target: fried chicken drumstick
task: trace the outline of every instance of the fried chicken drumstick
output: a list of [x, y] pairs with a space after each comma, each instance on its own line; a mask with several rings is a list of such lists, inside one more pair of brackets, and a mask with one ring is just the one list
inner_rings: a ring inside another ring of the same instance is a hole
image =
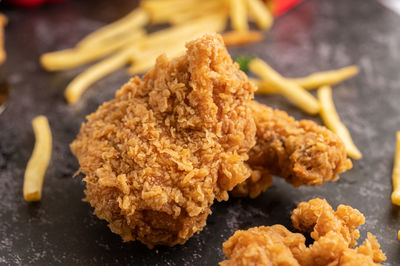
[[380, 246], [374, 235], [368, 232], [367, 239], [359, 246], [353, 249], [360, 234], [356, 227], [363, 224], [365, 220], [364, 216], [357, 210], [345, 205], [339, 205], [336, 211], [323, 199], [314, 199], [307, 202], [301, 202], [294, 211], [291, 218], [294, 227], [298, 230], [310, 233], [315, 242], [306, 248], [305, 238], [302, 234], [289, 232], [283, 225], [264, 226], [252, 228], [246, 231], [239, 230], [228, 240], [223, 245], [223, 250], [228, 259], [219, 264], [223, 266], [271, 265], [298, 265], [303, 266], [348, 265], [377, 265], [386, 259], [385, 254], [380, 250]]
[[151, 248], [158, 244], [171, 246], [183, 243], [206, 225], [206, 217], [210, 214], [210, 207], [215, 198], [220, 201], [228, 199], [228, 191], [248, 178], [251, 172], [245, 162], [248, 158], [248, 153], [255, 143], [255, 125], [249, 105], [250, 101], [253, 96], [253, 88], [246, 76], [231, 59], [220, 36], [210, 34], [188, 43], [186, 55], [168, 61], [165, 55], [158, 58], [154, 68], [141, 79], [134, 77], [117, 92], [115, 99], [105, 103], [94, 113], [88, 116], [71, 148], [80, 163], [80, 171], [85, 175], [86, 189], [86, 199], [94, 208], [94, 212], [98, 217], [107, 221], [111, 230], [120, 235], [124, 241], [139, 240]]
[[339, 137], [326, 128], [318, 125], [314, 122], [309, 120], [296, 121], [293, 117], [289, 116], [286, 112], [274, 109], [254, 101], [252, 101], [250, 105], [256, 125], [257, 130], [256, 137], [256, 144], [249, 153], [249, 158], [248, 163], [253, 170], [251, 178], [236, 187], [232, 194], [235, 196], [249, 196], [254, 198], [272, 184], [272, 174], [283, 178], [289, 183], [296, 187], [303, 185], [321, 185], [328, 181], [336, 181], [341, 173], [353, 167], [351, 161], [347, 158], [345, 146]]

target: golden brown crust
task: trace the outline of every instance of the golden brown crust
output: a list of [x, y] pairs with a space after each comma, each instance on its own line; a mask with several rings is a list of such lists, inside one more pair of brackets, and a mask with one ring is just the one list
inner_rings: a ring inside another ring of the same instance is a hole
[[268, 227], [264, 226], [252, 228], [245, 231], [239, 230], [227, 241], [223, 245], [223, 250], [225, 254], [229, 259], [220, 263], [220, 265], [224, 266], [261, 265], [299, 265], [291, 250], [296, 250], [300, 251], [305, 249], [305, 240], [304, 236], [298, 233], [293, 233], [289, 231], [282, 225], [274, 225]]
[[272, 185], [273, 181], [272, 175], [266, 170], [259, 167], [258, 169], [256, 168], [252, 169], [251, 176], [243, 182], [237, 185], [230, 193], [233, 197], [246, 197], [255, 198], [263, 192]]
[[[266, 176], [275, 175], [284, 178], [287, 182], [297, 187], [301, 185], [320, 185], [328, 181], [334, 181], [338, 179], [340, 173], [344, 172], [352, 167], [351, 161], [347, 157], [345, 147], [342, 141], [333, 133], [326, 128], [318, 125], [312, 121], [306, 120], [297, 121], [292, 117], [283, 111], [275, 110], [262, 104], [252, 101], [250, 105], [257, 128], [256, 139], [256, 145], [250, 150], [248, 162], [251, 168], [259, 170], [263, 168], [263, 172]], [[248, 186], [249, 192], [252, 187], [258, 187], [258, 191], [266, 190], [267, 186], [259, 185], [249, 180], [244, 185]]]
[[311, 232], [311, 237], [316, 241], [306, 248], [304, 235], [292, 233], [280, 225], [256, 227], [245, 231], [238, 231], [223, 244], [223, 250], [228, 259], [222, 262], [221, 265], [299, 265], [304, 266], [347, 265], [377, 265], [386, 259], [385, 254], [380, 250], [380, 246], [375, 237], [369, 233], [367, 238], [359, 247], [352, 249], [359, 236], [359, 232], [355, 227], [364, 223], [364, 217], [359, 211], [348, 206], [340, 205], [335, 213], [332, 208], [325, 200], [315, 199], [306, 202], [301, 202], [293, 212], [292, 218], [293, 226], [301, 231]]
[[253, 88], [246, 76], [231, 59], [219, 35], [206, 35], [187, 44], [187, 52], [185, 56], [170, 60], [163, 56], [158, 57], [155, 67], [141, 79], [134, 77], [117, 92], [115, 99], [105, 103], [94, 113], [87, 117], [88, 121], [83, 125], [77, 138], [71, 145], [71, 149], [79, 161], [87, 188], [85, 192], [87, 201], [95, 208], [95, 214], [109, 222], [109, 226], [113, 232], [120, 234], [124, 241], [139, 240], [149, 247], [160, 244], [172, 246], [178, 244], [182, 244], [195, 233], [203, 229], [213, 200], [228, 200], [227, 192], [250, 176], [251, 171], [244, 162], [249, 158], [247, 154], [255, 142], [255, 126], [248, 104], [253, 95]]
[[4, 28], [7, 23], [7, 18], [4, 14], [0, 13], [0, 66], [6, 59], [6, 53], [4, 47]]
[[334, 232], [341, 235], [351, 248], [357, 243], [356, 242], [360, 235], [359, 230], [355, 228], [365, 223], [365, 217], [357, 209], [353, 209], [351, 206], [339, 205], [335, 212], [326, 200], [317, 198], [309, 201], [300, 203], [293, 212], [291, 218], [294, 228], [304, 232], [309, 232], [314, 240], [318, 240], [329, 232]]

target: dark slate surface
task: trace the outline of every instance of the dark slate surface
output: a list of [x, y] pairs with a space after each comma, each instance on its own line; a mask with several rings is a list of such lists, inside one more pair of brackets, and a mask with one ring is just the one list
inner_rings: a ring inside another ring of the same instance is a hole
[[[354, 169], [342, 175], [340, 181], [319, 187], [307, 187], [296, 189], [279, 180], [266, 192], [254, 200], [244, 199], [215, 204], [205, 229], [182, 246], [171, 248], [161, 247], [152, 251], [139, 243], [122, 243], [119, 237], [108, 230], [105, 222], [97, 219], [88, 204], [81, 202], [84, 186], [79, 178], [70, 178], [78, 166], [67, 146], [74, 138], [85, 115], [95, 110], [100, 103], [113, 97], [113, 93], [128, 79], [123, 69], [91, 87], [78, 106], [68, 107], [63, 99], [63, 88], [80, 69], [56, 73], [46, 73], [38, 64], [38, 56], [45, 52], [70, 47], [86, 34], [126, 13], [136, 5], [131, 0], [104, 1], [70, 1], [65, 4], [27, 11], [4, 10], [10, 19], [7, 34], [8, 61], [0, 70], [0, 78], [11, 84], [12, 89], [7, 108], [0, 117], [0, 264], [65, 265], [127, 264], [134, 265], [215, 265], [223, 259], [221, 244], [236, 230], [261, 225], [284, 224], [290, 228], [290, 213], [299, 202], [315, 197], [324, 197], [335, 207], [341, 203], [351, 205], [365, 214], [367, 222], [361, 228], [362, 240], [368, 230], [376, 235], [388, 257], [387, 265], [400, 265], [400, 244], [395, 235], [400, 226], [400, 209], [392, 205], [390, 201], [395, 132], [400, 129], [400, 74], [400, 17], [382, 7], [375, 0], [310, 0], [278, 20], [264, 42], [230, 50], [233, 55], [255, 55], [267, 60], [279, 71], [288, 76], [301, 76], [313, 71], [335, 68], [355, 63], [361, 67], [361, 73], [357, 77], [334, 88], [334, 99], [343, 121], [349, 128], [364, 155], [362, 160], [354, 162]], [[34, 144], [34, 136], [29, 122], [37, 114], [45, 114], [49, 118], [54, 137], [53, 155], [45, 180], [43, 198], [40, 203], [28, 204], [23, 201], [22, 186], [24, 170]], [[283, 109], [298, 118], [309, 118], [279, 96], [257, 97], [261, 102]]]

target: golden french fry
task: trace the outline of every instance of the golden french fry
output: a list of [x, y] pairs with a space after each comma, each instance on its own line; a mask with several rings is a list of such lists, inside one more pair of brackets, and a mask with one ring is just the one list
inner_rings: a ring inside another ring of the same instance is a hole
[[[147, 11], [150, 16], [151, 22], [155, 24], [161, 23], [165, 23], [169, 22], [172, 17], [178, 14], [183, 14], [193, 9], [194, 6], [199, 6], [208, 1], [192, 0], [165, 0], [160, 1], [141, 1], [141, 7]], [[214, 0], [211, 1], [215, 2]]]
[[183, 8], [188, 8], [193, 7], [194, 4], [199, 4], [203, 2], [211, 1], [215, 1], [213, 0], [143, 0], [145, 1], [141, 1], [140, 6], [150, 12], [161, 12], [166, 10], [167, 9], [171, 8], [171, 9], [167, 11], [175, 10], [179, 10]]
[[98, 63], [92, 66], [82, 73], [75, 77], [72, 81], [67, 87], [65, 91], [65, 96], [69, 104], [75, 103], [86, 89], [95, 82], [99, 80], [105, 76], [121, 68], [128, 63], [131, 56], [137, 51], [137, 47], [130, 47], [122, 50], [109, 57]]
[[[129, 74], [133, 75], [147, 71], [153, 66], [156, 59], [159, 55], [165, 53], [170, 57], [174, 57], [179, 55], [185, 51], [185, 43], [208, 32], [221, 31], [225, 26], [226, 20], [220, 18], [223, 18], [218, 15], [217, 19], [206, 19], [196, 20], [201, 23], [187, 24], [170, 28], [163, 31], [160, 31], [148, 36], [144, 43], [138, 46], [142, 48], [140, 52], [131, 56], [132, 65], [129, 70]], [[162, 46], [158, 45], [163, 42]]]
[[345, 144], [348, 156], [354, 159], [362, 159], [362, 154], [355, 145], [347, 128], [341, 121], [338, 115], [333, 102], [332, 95], [332, 91], [330, 86], [323, 86], [318, 89], [318, 96], [320, 103], [321, 107], [320, 114], [323, 121], [325, 125], [340, 137]]
[[185, 53], [185, 47], [183, 43], [181, 46], [172, 46], [167, 48], [162, 51], [164, 52], [148, 54], [143, 56], [143, 55], [138, 56], [139, 60], [135, 60], [130, 68], [129, 67], [128, 73], [131, 75], [136, 75], [144, 72], [147, 71], [153, 67], [155, 61], [159, 55], [165, 53], [168, 57], [172, 58]]
[[[352, 77], [353, 76], [358, 73], [358, 66], [350, 66], [341, 69], [325, 71], [313, 73], [308, 76], [301, 78], [285, 78], [288, 80], [293, 82], [307, 90], [315, 89], [325, 85], [333, 85]], [[253, 83], [257, 84], [258, 88], [257, 93], [264, 94], [271, 94], [280, 92], [277, 89], [263, 81], [254, 79]]]
[[193, 38], [193, 34], [203, 33], [210, 32], [221, 32], [226, 26], [226, 15], [223, 13], [215, 13], [203, 17], [198, 19], [192, 20], [184, 24], [175, 26], [149, 34], [146, 39], [145, 39], [138, 44], [138, 47], [144, 49], [161, 48], [165, 45], [169, 43], [174, 43], [178, 40], [183, 39], [190, 40], [188, 39]]
[[4, 28], [8, 21], [6, 16], [0, 13], [0, 66], [6, 59], [6, 52], [4, 48]]
[[250, 81], [256, 86], [256, 90], [255, 93], [260, 94], [274, 94], [279, 93], [279, 89], [278, 91], [275, 87], [271, 86], [262, 80], [253, 78], [249, 78]]
[[256, 23], [260, 29], [268, 29], [272, 26], [273, 22], [273, 16], [271, 12], [267, 7], [265, 3], [264, 3], [260, 0], [247, 0], [248, 7], [250, 15], [254, 18]]
[[33, 152], [28, 162], [25, 172], [23, 188], [23, 193], [25, 201], [31, 202], [32, 201], [38, 201], [41, 199], [43, 182], [45, 173], [51, 158], [52, 144], [52, 139], [51, 130], [47, 118], [44, 116], [39, 116], [33, 119], [32, 124], [35, 136], [35, 143], [34, 147]]
[[358, 74], [359, 70], [357, 66], [349, 66], [340, 69], [327, 71], [317, 72], [305, 77], [301, 78], [291, 78], [289, 79], [305, 89], [313, 89], [318, 88], [325, 85], [331, 85], [331, 86], [350, 78]]
[[179, 49], [173, 47], [182, 47], [183, 49], [185, 43], [195, 38], [208, 32], [215, 32], [222, 31], [226, 25], [226, 16], [220, 13], [217, 13], [198, 19], [189, 22], [181, 25], [171, 27], [148, 35], [148, 37], [137, 43], [136, 47], [140, 49], [140, 53], [132, 55], [131, 60], [134, 65], [130, 68], [130, 72], [135, 74], [150, 69], [158, 55], [159, 55], [165, 52], [169, 49], [175, 50]]
[[4, 14], [0, 13], [0, 66], [6, 59], [6, 52], [4, 48], [4, 28], [7, 23], [8, 23], [8, 19], [7, 18]]
[[175, 25], [178, 24], [184, 23], [190, 20], [198, 18], [204, 16], [204, 14], [207, 14], [219, 12], [223, 12], [225, 7], [221, 1], [216, 1], [212, 0], [214, 1], [205, 1], [198, 5], [194, 5], [189, 8], [184, 12], [172, 14], [171, 15], [168, 21], [169, 22]]
[[125, 34], [129, 34], [135, 30], [147, 24], [149, 20], [147, 12], [141, 8], [137, 8], [131, 12], [126, 16], [116, 21], [101, 28], [90, 34], [80, 41], [77, 45], [79, 47], [94, 47], [99, 45], [104, 42], [108, 43], [112, 42], [121, 35]]
[[261, 77], [264, 82], [266, 82], [275, 88], [279, 93], [283, 95], [296, 105], [301, 109], [306, 112], [313, 115], [318, 113], [320, 109], [320, 105], [317, 99], [314, 98], [310, 93], [299, 86], [297, 84], [287, 80], [274, 70], [265, 62], [258, 58], [256, 58], [249, 63], [249, 67], [250, 71]]
[[53, 71], [64, 70], [74, 68], [79, 66], [84, 65], [96, 60], [109, 54], [129, 44], [134, 43], [139, 40], [145, 36], [145, 31], [141, 29], [138, 29], [108, 44], [99, 44], [99, 46], [92, 47], [86, 48], [86, 47], [69, 49], [43, 54], [40, 59], [41, 64], [45, 69], [49, 71]]
[[260, 41], [262, 40], [264, 36], [261, 32], [257, 31], [237, 32], [239, 31], [231, 31], [222, 34], [223, 40], [224, 38], [225, 45], [230, 46], [241, 45]]
[[247, 12], [247, 8], [245, 2], [245, 0], [229, 0], [230, 16], [232, 28], [237, 31], [247, 31], [248, 29]]
[[400, 132], [399, 130], [396, 134], [396, 147], [394, 159], [394, 164], [392, 176], [393, 188], [393, 192], [391, 196], [392, 202], [393, 204], [398, 205], [400, 206]]

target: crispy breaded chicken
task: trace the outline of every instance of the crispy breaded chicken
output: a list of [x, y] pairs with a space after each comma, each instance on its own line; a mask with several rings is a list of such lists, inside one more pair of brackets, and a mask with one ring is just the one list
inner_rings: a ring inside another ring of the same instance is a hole
[[272, 184], [272, 175], [278, 176], [283, 178], [289, 183], [296, 187], [303, 185], [321, 185], [328, 181], [336, 181], [341, 173], [353, 167], [351, 161], [347, 158], [345, 146], [338, 136], [333, 133], [326, 128], [318, 125], [314, 122], [309, 120], [296, 121], [293, 117], [289, 116], [286, 112], [273, 109], [262, 104], [252, 101], [250, 105], [257, 128], [256, 139], [256, 145], [250, 150], [248, 163], [252, 169], [257, 172], [250, 178], [242, 184], [241, 184], [232, 192], [234, 196], [246, 196], [255, 197]]
[[80, 163], [80, 171], [85, 175], [86, 189], [86, 199], [94, 208], [94, 212], [98, 217], [107, 221], [111, 230], [120, 235], [124, 241], [139, 240], [151, 248], [155, 245], [169, 245], [184, 244], [193, 234], [202, 230], [210, 213], [210, 207], [214, 200], [227, 200], [229, 190], [249, 177], [251, 172], [245, 162], [248, 158], [248, 153], [255, 143], [255, 126], [249, 104], [253, 96], [253, 88], [246, 76], [231, 59], [220, 36], [209, 34], [188, 43], [186, 55], [169, 61], [166, 56], [159, 56], [154, 68], [141, 79], [137, 77], [133, 78], [116, 93], [115, 99], [105, 103], [94, 113], [88, 116], [71, 148]]
[[158, 58], [155, 67], [142, 78], [134, 77], [118, 91], [114, 100], [103, 104], [96, 112], [88, 116], [71, 148], [80, 163], [80, 171], [85, 175], [86, 189], [86, 200], [93, 206], [98, 217], [109, 222], [110, 229], [121, 236], [124, 241], [139, 240], [148, 246], [181, 244], [204, 227], [214, 199], [227, 200], [229, 191], [236, 187], [233, 194], [256, 196], [272, 184], [272, 174], [281, 176], [294, 185], [314, 185], [337, 179], [338, 174], [351, 167], [351, 162], [347, 160], [343, 144], [334, 134], [310, 121], [296, 121], [285, 113], [251, 101], [253, 97], [253, 88], [246, 76], [231, 59], [219, 35], [208, 35], [187, 44], [187, 54], [169, 61], [164, 55]]
[[298, 233], [292, 233], [281, 225], [255, 227], [245, 231], [239, 230], [228, 240], [223, 245], [223, 250], [228, 259], [220, 263], [224, 266], [235, 265], [299, 265], [303, 266], [348, 265], [377, 265], [387, 259], [375, 237], [369, 233], [366, 240], [357, 248], [352, 248], [359, 237], [359, 232], [355, 227], [364, 223], [365, 218], [359, 211], [348, 206], [340, 205], [335, 213], [332, 207], [324, 200], [318, 198], [299, 204], [292, 214], [292, 222], [295, 228], [304, 232], [311, 232], [311, 236], [315, 241], [308, 248], [305, 244], [305, 237]]

